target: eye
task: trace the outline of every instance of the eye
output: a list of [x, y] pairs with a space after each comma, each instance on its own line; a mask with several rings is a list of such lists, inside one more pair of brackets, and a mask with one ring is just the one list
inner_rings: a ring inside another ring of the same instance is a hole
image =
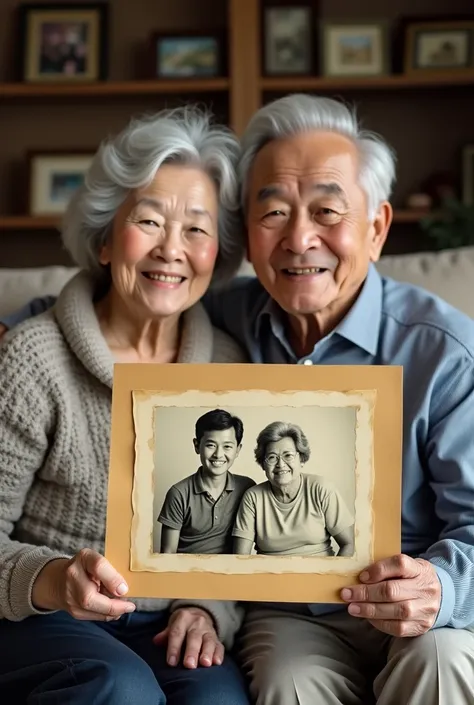
[[139, 221], [139, 224], [148, 226], [149, 227], [155, 226], [156, 227], [160, 227], [160, 226], [156, 221], [149, 219], [144, 219]]
[[191, 226], [189, 229], [190, 232], [200, 234], [206, 234], [206, 232], [202, 229], [196, 226]]
[[269, 217], [273, 217], [284, 216], [285, 214], [284, 212], [278, 209], [274, 209], [276, 210], [271, 211], [264, 216], [265, 218]]

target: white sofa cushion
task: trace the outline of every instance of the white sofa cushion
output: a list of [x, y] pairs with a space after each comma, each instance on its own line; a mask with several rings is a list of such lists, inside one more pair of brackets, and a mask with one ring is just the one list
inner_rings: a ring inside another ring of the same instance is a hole
[[[376, 267], [382, 274], [420, 286], [438, 295], [474, 319], [474, 247], [467, 247], [439, 252], [419, 253], [383, 257]], [[0, 269], [0, 316], [13, 312], [35, 297], [58, 294], [62, 287], [78, 269], [55, 266], [54, 267], [19, 269]], [[247, 262], [240, 270], [240, 274], [253, 274], [253, 268]]]

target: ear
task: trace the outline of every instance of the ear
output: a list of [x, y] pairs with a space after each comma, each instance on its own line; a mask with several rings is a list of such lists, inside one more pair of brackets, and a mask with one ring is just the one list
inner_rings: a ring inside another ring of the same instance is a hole
[[199, 454], [200, 452], [200, 445], [196, 437], [195, 439], [194, 437], [193, 441], [194, 449], [196, 454]]
[[105, 243], [101, 248], [99, 252], [99, 263], [104, 266], [106, 266], [110, 264], [111, 260], [109, 248], [108, 243]]
[[377, 262], [379, 259], [388, 234], [393, 217], [393, 212], [391, 204], [388, 202], [383, 202], [380, 206], [374, 219], [371, 226], [370, 242], [369, 247], [370, 262]]
[[239, 444], [237, 447], [236, 453], [236, 457], [238, 456], [242, 447], [242, 444]]

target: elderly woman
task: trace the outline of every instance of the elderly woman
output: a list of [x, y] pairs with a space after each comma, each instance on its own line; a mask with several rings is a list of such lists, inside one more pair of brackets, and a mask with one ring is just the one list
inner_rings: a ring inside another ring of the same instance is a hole
[[255, 456], [256, 461], [264, 470], [268, 481], [248, 489], [243, 496], [238, 512], [233, 533], [234, 538], [234, 552], [238, 554], [250, 554], [254, 545], [258, 554], [275, 555], [297, 554], [306, 555], [334, 556], [331, 538], [338, 544], [338, 556], [352, 556], [354, 549], [354, 520], [337, 490], [328, 480], [318, 475], [303, 473], [302, 468], [310, 457], [310, 449], [307, 438], [298, 425], [277, 421], [266, 426], [258, 435]]
[[237, 218], [235, 166], [239, 145], [228, 129], [213, 125], [208, 114], [189, 108], [132, 121], [120, 135], [101, 144], [83, 186], [73, 198], [65, 218], [62, 241], [82, 270], [63, 290], [53, 308], [7, 333], [0, 348], [0, 618], [0, 703], [47, 703], [136, 705], [245, 705], [248, 701], [236, 666], [224, 654], [241, 622], [235, 603], [171, 600], [126, 600], [127, 584], [103, 556], [113, 362], [242, 362], [240, 348], [212, 327], [199, 301], [212, 281], [225, 281], [239, 265], [242, 252]]

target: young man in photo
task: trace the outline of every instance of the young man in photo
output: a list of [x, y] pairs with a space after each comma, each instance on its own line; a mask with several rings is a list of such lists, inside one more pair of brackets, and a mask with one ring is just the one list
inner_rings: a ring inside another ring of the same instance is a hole
[[160, 553], [232, 554], [232, 532], [236, 515], [243, 495], [248, 488], [256, 484], [250, 477], [232, 474], [230, 470], [240, 451], [243, 434], [243, 424], [241, 419], [224, 410], [214, 409], [199, 417], [195, 426], [195, 436], [193, 440], [195, 451], [200, 457], [201, 465], [197, 471], [169, 488], [157, 521], [162, 524]]

